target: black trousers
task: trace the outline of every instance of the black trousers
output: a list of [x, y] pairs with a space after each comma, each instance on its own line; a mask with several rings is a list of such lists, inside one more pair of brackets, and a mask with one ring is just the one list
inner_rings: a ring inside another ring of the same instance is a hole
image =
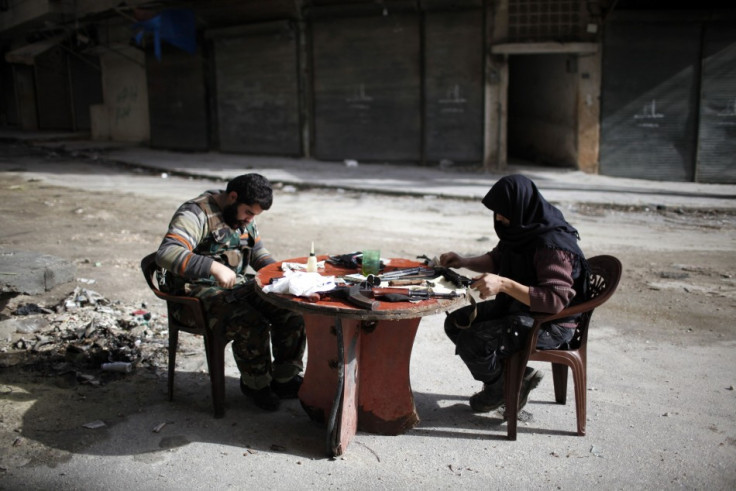
[[[533, 323], [533, 318], [526, 312], [511, 313], [503, 312], [493, 299], [473, 306], [467, 306], [450, 313], [445, 320], [445, 332], [456, 347], [456, 354], [460, 356], [475, 379], [487, 384], [494, 384], [502, 380], [504, 359], [522, 348]], [[554, 349], [571, 340], [575, 330], [554, 324], [542, 326], [536, 346], [540, 349]], [[458, 326], [467, 326], [473, 308], [477, 309], [477, 314], [471, 325], [464, 329]]]

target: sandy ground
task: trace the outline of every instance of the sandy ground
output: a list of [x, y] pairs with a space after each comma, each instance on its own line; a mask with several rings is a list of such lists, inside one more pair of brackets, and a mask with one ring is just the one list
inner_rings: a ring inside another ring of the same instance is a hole
[[[333, 461], [324, 457], [324, 431], [309, 420], [295, 401], [273, 415], [260, 413], [237, 390], [237, 370], [228, 354], [227, 417], [212, 419], [206, 367], [198, 339], [183, 335], [182, 349], [192, 356], [179, 356], [176, 400], [166, 401], [164, 371], [140, 371], [99, 386], [64, 386], [53, 378], [16, 366], [0, 372], [0, 489], [123, 489], [240, 488], [254, 485], [264, 488], [442, 489], [459, 486], [475, 489], [494, 487], [578, 489], [582, 487], [732, 489], [736, 483], [736, 363], [733, 313], [736, 302], [736, 218], [733, 214], [687, 211], [625, 211], [569, 204], [562, 210], [581, 235], [585, 255], [613, 254], [622, 260], [625, 272], [617, 294], [594, 315], [589, 348], [588, 389], [588, 436], [576, 437], [572, 384], [566, 406], [554, 405], [550, 370], [528, 404], [531, 421], [520, 424], [518, 442], [505, 441], [506, 428], [497, 414], [479, 415], [470, 412], [466, 398], [478, 389], [442, 332], [443, 315], [423, 319], [412, 355], [411, 378], [421, 424], [403, 436], [389, 437], [359, 433], [344, 457]], [[139, 271], [139, 258], [156, 249], [172, 213], [182, 201], [221, 184], [149, 173], [60, 156], [50, 158], [20, 147], [3, 145], [0, 168], [0, 250], [29, 250], [61, 257], [76, 263], [78, 282], [131, 311], [143, 307], [160, 316], [165, 306], [149, 292]], [[366, 248], [380, 248], [383, 257], [433, 256], [449, 250], [470, 254], [487, 251], [496, 243], [490, 217], [480, 203], [449, 199], [389, 196], [334, 190], [297, 190], [287, 187], [277, 189], [274, 207], [257, 219], [267, 247], [279, 260], [305, 255], [312, 240], [319, 254], [338, 254]], [[15, 297], [2, 314], [25, 302], [54, 306], [77, 286], [73, 282], [36, 297]], [[18, 335], [4, 332], [0, 345], [8, 347]], [[94, 430], [81, 425], [99, 419], [107, 426]], [[150, 430], [162, 421], [167, 423], [159, 433]]]

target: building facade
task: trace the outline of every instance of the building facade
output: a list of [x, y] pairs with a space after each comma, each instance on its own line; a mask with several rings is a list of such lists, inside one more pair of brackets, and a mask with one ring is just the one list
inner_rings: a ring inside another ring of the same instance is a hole
[[406, 1], [292, 0], [128, 1], [0, 0], [0, 126], [20, 129], [86, 132], [94, 139], [141, 143], [160, 149], [306, 157], [329, 161], [354, 160], [429, 165], [452, 163], [502, 172], [511, 161], [638, 178], [710, 182], [736, 182], [736, 165], [730, 157], [736, 150], [736, 16], [733, 10], [711, 7], [707, 2], [670, 2], [667, 9], [645, 0], [436, 0]]

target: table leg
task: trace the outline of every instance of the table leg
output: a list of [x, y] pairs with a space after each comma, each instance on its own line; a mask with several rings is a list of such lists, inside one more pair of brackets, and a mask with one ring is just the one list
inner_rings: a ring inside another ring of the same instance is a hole
[[342, 454], [356, 433], [358, 425], [358, 415], [357, 410], [359, 393], [360, 321], [315, 315], [304, 315], [308, 346], [308, 361], [299, 395], [302, 406], [312, 419], [328, 425], [327, 438], [328, 453], [332, 456]]
[[308, 360], [303, 383], [298, 397], [311, 419], [328, 425], [327, 446], [329, 455], [342, 455], [358, 429], [377, 434], [398, 435], [415, 426], [419, 420], [416, 411], [410, 383], [409, 363], [414, 340], [420, 319], [371, 322], [308, 314], [304, 315], [308, 346]]
[[390, 435], [400, 434], [413, 427], [420, 421], [416, 411], [410, 381], [410, 372], [409, 368], [412, 348], [420, 319], [412, 319], [388, 321], [379, 321], [372, 330], [364, 328], [361, 334], [360, 359], [360, 392], [358, 406], [359, 429], [366, 432]]
[[338, 317], [335, 323], [337, 340], [338, 360], [342, 359], [342, 363], [337, 363], [338, 381], [327, 427], [327, 449], [330, 456], [342, 455], [355, 435], [359, 425], [357, 408], [359, 397], [359, 368], [361, 343], [359, 323], [354, 321], [342, 321]]

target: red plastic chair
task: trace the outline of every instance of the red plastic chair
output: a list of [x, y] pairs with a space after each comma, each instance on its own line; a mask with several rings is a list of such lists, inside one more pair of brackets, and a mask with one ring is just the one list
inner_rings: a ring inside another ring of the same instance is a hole
[[[169, 401], [173, 400], [173, 395], [176, 355], [179, 331], [203, 336], [208, 367], [211, 383], [215, 418], [224, 417], [225, 385], [224, 351], [228, 342], [224, 332], [214, 332], [207, 327], [206, 314], [199, 299], [194, 297], [170, 295], [160, 290], [157, 275], [158, 267], [155, 262], [156, 253], [152, 253], [141, 260], [141, 268], [147, 283], [156, 296], [167, 302], [169, 337], [168, 386]], [[175, 304], [183, 306], [192, 321], [191, 325], [186, 325], [176, 320], [172, 314], [172, 309]]]
[[[616, 290], [621, 276], [622, 268], [621, 262], [613, 256], [601, 255], [588, 259], [592, 275], [590, 287], [591, 298], [585, 302], [566, 309], [554, 315], [537, 316], [524, 348], [507, 359], [505, 365], [505, 399], [506, 415], [517, 415], [521, 385], [527, 361], [543, 361], [552, 363], [553, 378], [556, 403], [566, 404], [568, 367], [572, 370], [574, 380], [577, 420], [577, 435], [584, 436], [586, 429], [586, 386], [587, 346], [588, 330], [593, 311], [609, 299]], [[540, 328], [546, 323], [576, 314], [582, 314], [576, 333], [568, 349], [538, 350], [536, 346]], [[514, 441], [517, 437], [517, 417], [507, 417], [507, 438]]]

